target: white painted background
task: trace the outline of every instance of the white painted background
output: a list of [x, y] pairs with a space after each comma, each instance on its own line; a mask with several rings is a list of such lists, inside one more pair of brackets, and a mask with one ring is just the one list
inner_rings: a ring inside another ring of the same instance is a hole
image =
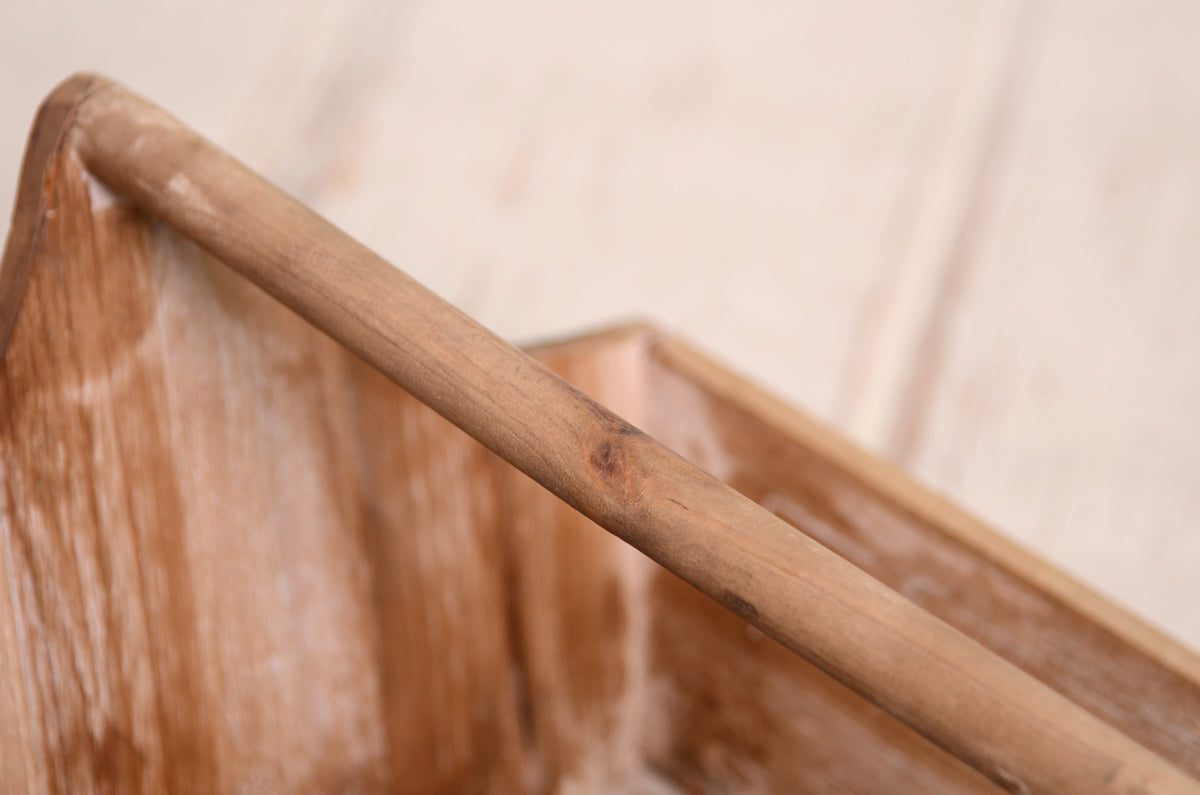
[[980, 1], [697, 3], [656, 0], [589, 2], [211, 2], [187, 4], [119, 2], [9, 3], [0, 28], [0, 210], [8, 213], [25, 136], [38, 100], [74, 69], [97, 69], [155, 100], [492, 328], [516, 341], [533, 341], [640, 316], [675, 331], [946, 492], [1024, 543], [1192, 644], [1200, 647], [1200, 71], [1200, 4], [1189, 2], [1019, 2]]

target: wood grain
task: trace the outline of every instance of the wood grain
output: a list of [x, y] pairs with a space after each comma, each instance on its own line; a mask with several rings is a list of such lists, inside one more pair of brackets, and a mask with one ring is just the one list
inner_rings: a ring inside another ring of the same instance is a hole
[[[148, 96], [170, 98], [171, 111], [488, 326], [520, 340], [638, 315], [666, 324], [877, 451], [891, 454], [888, 420], [906, 414], [887, 385], [906, 383], [912, 364], [942, 358], [925, 433], [912, 448], [921, 477], [1190, 644], [1200, 646], [1190, 575], [1195, 569], [1191, 359], [1196, 358], [1185, 318], [1196, 294], [1185, 266], [1197, 248], [1178, 212], [1194, 201], [1194, 4], [1000, 0], [822, 3], [714, 4], [700, 13], [674, 0], [553, 9], [525, 1], [486, 11], [465, 2], [304, 1], [284, 16], [264, 0], [221, 1], [201, 9], [69, 2], [64, 6], [26, 6], [1, 27], [0, 186], [14, 184], [29, 117], [47, 86], [81, 63], [119, 77]], [[918, 346], [944, 267], [962, 262], [963, 299]], [[1126, 460], [1161, 461], [1160, 468], [1119, 473]], [[12, 194], [0, 192], [0, 213], [7, 218]], [[222, 52], [199, 76], [192, 65]]]
[[650, 348], [651, 426], [658, 438], [717, 474], [731, 485], [891, 587], [1146, 746], [1171, 759], [1196, 777], [1200, 770], [1200, 660], [1181, 645], [1130, 618], [1119, 609], [998, 536], [886, 464], [863, 453], [788, 407], [782, 406], [680, 344], [666, 339]]
[[[67, 149], [44, 184], [47, 213], [40, 226], [21, 310], [4, 357], [0, 388], [5, 592], [3, 664], [4, 788], [35, 792], [176, 791], [545, 792], [575, 786], [602, 792], [621, 782], [633, 793], [642, 770], [632, 737], [639, 645], [623, 643], [630, 591], [620, 571], [649, 562], [585, 520], [249, 283], [97, 183]], [[630, 351], [574, 364], [579, 382], [634, 409]]]
[[977, 510], [1027, 545], [1194, 646], [1200, 645], [1200, 616], [1193, 575], [1200, 566], [1200, 535], [1195, 530], [1200, 508], [1200, 428], [1191, 409], [1200, 397], [1195, 340], [1200, 339], [1200, 287], [1195, 264], [1200, 246], [1192, 211], [1200, 200], [1198, 65], [1192, 45], [1200, 20], [1194, 4], [1038, 4], [1036, 33], [1025, 55], [1025, 88], [1013, 99], [1006, 137], [961, 258], [954, 297], [946, 305], [915, 369], [889, 454], [943, 492]]
[[884, 791], [939, 793], [997, 793], [1002, 789], [794, 654], [669, 573], [658, 570], [649, 596], [653, 612], [652, 685], [657, 701], [652, 724], [656, 731], [647, 748], [647, 764], [687, 792], [809, 792], [874, 793]]
[[332, 345], [298, 322], [276, 324], [284, 310], [122, 201], [89, 212], [89, 181], [73, 156], [65, 156], [48, 186], [50, 206], [60, 208], [43, 228], [20, 319], [6, 352], [2, 383], [6, 558], [12, 577], [9, 599], [20, 631], [4, 656], [19, 661], [30, 790], [47, 792], [124, 791], [231, 791], [244, 786], [316, 791], [349, 787], [372, 789], [385, 779], [376, 656], [362, 540], [344, 532], [346, 506], [312, 485], [344, 470], [346, 443], [322, 430], [331, 397], [324, 373]]
[[[1005, 787], [1071, 791], [1191, 791], [1196, 783], [1160, 758], [673, 453], [461, 314], [145, 102], [103, 80], [79, 77], [48, 108], [79, 102], [66, 146], [22, 184], [44, 213], [44, 226], [11, 245], [5, 261], [36, 253], [5, 358], [7, 463], [30, 481], [10, 477], [6, 545], [20, 552], [14, 611], [32, 766], [44, 790], [83, 788], [94, 778], [152, 790], [206, 776], [215, 789], [252, 781], [284, 787], [478, 787], [491, 789], [637, 777], [636, 694], [627, 653], [603, 652], [605, 636], [644, 644], [649, 625], [625, 607], [639, 576], [612, 546], [564, 540], [533, 551], [539, 515], [572, 527], [534, 506], [498, 540], [494, 503], [466, 504], [421, 482], [466, 479], [485, 459], [404, 410], [377, 375], [346, 367], [342, 349], [217, 265], [183, 267], [201, 256], [97, 184], [84, 168], [209, 251], [576, 508]], [[565, 623], [536, 605], [540, 594], [569, 593]], [[521, 685], [504, 689], [507, 654], [529, 659]], [[535, 572], [512, 608], [505, 577], [523, 581], [527, 561]], [[586, 665], [555, 669], [555, 650], [570, 647]], [[396, 717], [416, 705], [434, 739]], [[411, 517], [429, 532], [397, 538], [395, 523]], [[178, 689], [197, 709], [184, 711], [164, 700]], [[556, 736], [564, 725], [580, 725], [587, 740]], [[603, 737], [614, 741], [599, 757], [587, 746]], [[379, 476], [404, 480], [402, 487], [370, 482]], [[22, 647], [27, 626], [45, 634]], [[386, 431], [391, 414], [411, 418]], [[546, 571], [569, 571], [558, 586]], [[541, 714], [522, 702], [536, 693]], [[38, 396], [67, 406], [38, 406]]]

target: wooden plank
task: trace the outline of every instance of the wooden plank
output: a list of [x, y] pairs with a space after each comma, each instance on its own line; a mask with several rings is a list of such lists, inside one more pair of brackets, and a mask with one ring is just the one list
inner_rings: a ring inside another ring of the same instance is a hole
[[1200, 564], [1200, 535], [1195, 532], [1200, 506], [1200, 426], [1193, 415], [1200, 393], [1195, 344], [1200, 335], [1199, 241], [1193, 210], [1200, 201], [1197, 131], [1200, 127], [1200, 69], [1194, 46], [1200, 19], [1194, 4], [1050, 3], [1036, 15], [1024, 90], [1012, 107], [1010, 127], [960, 263], [912, 385], [890, 452], [928, 482], [1012, 532], [1015, 538], [1173, 632], [1194, 647], [1200, 644], [1200, 620], [1194, 579]]
[[[347, 505], [348, 516], [336, 529], [359, 538], [367, 553], [374, 621], [364, 632], [378, 650], [380, 666], [376, 706], [386, 731], [385, 753], [390, 777], [382, 789], [406, 793], [470, 791], [483, 792], [521, 791], [538, 764], [523, 741], [519, 698], [514, 688], [513, 629], [507, 617], [508, 575], [500, 565], [502, 543], [491, 473], [494, 463], [488, 452], [369, 367], [338, 349], [336, 376], [328, 384], [336, 406], [325, 417], [324, 432], [347, 445], [351, 453], [339, 463], [340, 480], [320, 484]], [[362, 671], [346, 670], [348, 676], [362, 676]]]
[[[319, 431], [327, 413], [337, 414], [338, 389], [330, 389], [329, 355], [336, 347], [240, 279], [141, 214], [94, 183], [68, 149], [30, 183], [51, 208], [38, 229], [20, 315], [4, 356], [1, 384], [0, 454], [4, 488], [4, 553], [9, 581], [4, 604], [20, 628], [2, 656], [18, 665], [21, 692], [27, 783], [31, 791], [232, 791], [238, 787], [376, 787], [387, 778], [379, 713], [378, 663], [368, 626], [373, 616], [361, 539], [341, 531], [348, 505], [315, 483], [344, 483], [339, 473], [349, 468], [343, 438]], [[296, 390], [271, 388], [281, 372], [294, 376]]]
[[651, 425], [658, 437], [833, 550], [1111, 724], [1195, 774], [1200, 772], [1200, 658], [995, 534], [882, 461], [862, 452], [792, 409], [782, 405], [675, 341], [663, 340], [651, 348]]
[[[556, 498], [537, 483], [497, 458], [497, 508], [503, 524], [510, 589], [508, 607], [519, 642], [514, 656], [521, 666], [530, 741], [544, 764], [535, 791], [574, 792], [640, 792], [655, 783], [659, 791], [670, 789], [647, 775], [643, 747], [653, 734], [652, 718], [661, 707], [653, 693], [648, 669], [650, 636], [646, 594], [652, 570], [659, 568], [650, 560]], [[537, 358], [576, 386], [637, 422], [645, 416], [645, 336], [632, 328], [562, 345], [545, 346], [533, 351]]]

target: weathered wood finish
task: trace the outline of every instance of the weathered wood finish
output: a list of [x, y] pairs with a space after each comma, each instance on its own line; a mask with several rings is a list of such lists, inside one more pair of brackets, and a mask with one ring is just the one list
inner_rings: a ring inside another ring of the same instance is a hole
[[847, 444], [794, 410], [777, 403], [674, 340], [664, 340], [650, 347], [650, 427], [654, 435], [886, 584], [1158, 753], [1174, 760], [1195, 777], [1200, 775], [1200, 672], [1195, 655], [1009, 543], [967, 515], [929, 493], [895, 469]]
[[16, 667], [4, 684], [13, 705], [2, 723], [18, 726], [22, 765], [6, 759], [5, 790], [43, 792], [122, 791], [231, 791], [248, 785], [324, 791], [383, 780], [377, 628], [371, 608], [367, 549], [355, 528], [355, 507], [333, 487], [350, 489], [351, 437], [337, 427], [341, 351], [229, 272], [124, 202], [109, 204], [68, 152], [48, 175], [46, 215], [21, 311], [3, 362], [0, 454], [3, 460], [7, 638], [2, 657]]
[[[243, 279], [94, 182], [69, 152], [46, 185], [47, 214], [0, 380], [5, 596], [1, 694], [4, 790], [40, 792], [139, 791], [549, 791], [570, 783], [599, 792], [639, 774], [639, 757], [627, 739], [637, 727], [639, 644], [627, 642], [631, 571], [650, 565]], [[558, 359], [580, 385], [636, 416], [635, 363], [605, 347], [592, 356]]]
[[[32, 791], [404, 790], [408, 791], [828, 789], [874, 791], [902, 782], [918, 790], [987, 791], [994, 786], [907, 727], [906, 722], [1010, 789], [1192, 791], [1197, 752], [1196, 661], [1131, 620], [1096, 621], [1105, 610], [1014, 553], [1007, 555], [950, 513], [920, 514], [923, 496], [898, 501], [869, 461], [844, 455], [674, 345], [637, 330], [539, 351], [580, 387], [998, 653], [998, 657], [666, 450], [485, 331], [140, 100], [109, 84], [80, 78], [53, 95], [34, 134], [0, 282], [0, 320], [15, 318], [0, 372], [4, 611], [0, 611], [0, 734], [5, 786]], [[425, 402], [601, 523], [851, 686], [849, 690], [726, 613], [585, 519], [418, 402]], [[96, 180], [91, 171], [231, 264], [366, 360], [353, 355]], [[1039, 646], [1064, 633], [1067, 652], [1092, 657], [1059, 667]], [[977, 573], [993, 600], [964, 599], [963, 572]], [[906, 533], [903, 549], [890, 548], [880, 524]]]

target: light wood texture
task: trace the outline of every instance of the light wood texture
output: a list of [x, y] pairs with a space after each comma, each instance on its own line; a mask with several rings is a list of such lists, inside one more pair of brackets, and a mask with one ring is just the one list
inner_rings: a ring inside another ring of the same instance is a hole
[[1108, 2], [1086, 8], [1052, 3], [1038, 13], [1024, 68], [1024, 88], [1011, 102], [1008, 138], [996, 157], [985, 203], [942, 313], [942, 332], [931, 341], [908, 403], [908, 438], [897, 438], [894, 453], [924, 478], [983, 511], [1021, 540], [1090, 581], [1105, 583], [1135, 610], [1151, 614], [1194, 645], [1200, 641], [1200, 621], [1194, 573], [1200, 566], [1200, 457], [1200, 427], [1193, 410], [1200, 400], [1197, 342], [1200, 338], [1199, 238], [1193, 210], [1200, 201], [1200, 66], [1194, 48], [1200, 17], [1195, 4], [1143, 6]]
[[[1190, 582], [1200, 557], [1194, 543], [1195, 421], [1188, 365], [1198, 354], [1186, 320], [1199, 288], [1171, 263], [1195, 260], [1197, 243], [1165, 219], [1195, 188], [1195, 6], [1192, 2], [951, 0], [731, 3], [613, 0], [600, 6], [549, 7], [535, 0], [514, 0], [500, 9], [425, 0], [296, 0], [284, 15], [268, 0], [217, 0], [204, 6], [65, 2], [14, 6], [0, 35], [0, 185], [14, 185], [28, 118], [47, 86], [76, 68], [96, 68], [153, 97], [170, 97], [173, 112], [467, 312], [510, 338], [531, 339], [638, 315], [662, 321], [868, 446], [918, 468], [923, 479], [1193, 646], [1200, 645], [1200, 615]], [[910, 427], [909, 389], [926, 380], [936, 404], [907, 455], [890, 441]], [[1125, 478], [1120, 467], [1128, 460], [1164, 462], [1152, 476]], [[957, 282], [964, 285], [962, 301], [944, 301]], [[1116, 255], [1127, 268], [1096, 268]], [[920, 375], [935, 357], [941, 376]]]
[[[630, 736], [637, 644], [626, 643], [624, 569], [649, 562], [607, 533], [580, 534], [577, 516], [387, 380], [237, 275], [96, 182], [52, 131], [78, 98], [67, 91], [48, 109], [50, 161], [32, 158], [26, 196], [41, 211], [32, 241], [14, 236], [16, 257], [27, 256], [20, 243], [35, 242], [18, 321], [5, 352], [0, 383], [4, 610], [0, 611], [3, 787], [12, 792], [470, 791], [610, 791], [623, 781], [635, 793], [641, 770]], [[636, 399], [634, 367], [575, 367], [578, 381], [619, 407]]]
[[894, 468], [868, 456], [796, 412], [777, 403], [680, 344], [667, 340], [652, 347], [652, 427], [657, 437], [717, 474], [725, 481], [896, 590], [1144, 744], [1183, 764], [1193, 775], [1200, 774], [1200, 686], [1200, 662], [1195, 655], [1054, 570], [927, 491]]
[[[91, 172], [155, 216], [160, 217], [245, 275], [436, 410], [583, 512], [719, 601], [1003, 785], [1017, 791], [1027, 787], [1056, 791], [1135, 791], [1146, 787], [1181, 792], [1196, 786], [1180, 771], [903, 598], [762, 509], [667, 451], [625, 422], [491, 334], [292, 200], [284, 196], [163, 114], [120, 88], [96, 79], [80, 78], [66, 85], [51, 101], [47, 118], [58, 119], [66, 112], [67, 136], [48, 164], [34, 157], [22, 182], [23, 200], [44, 209], [31, 238], [16, 237], [6, 256], [3, 293], [11, 301], [20, 295], [21, 269], [30, 265], [29, 246], [61, 237], [58, 247], [94, 271], [107, 261], [138, 256], [138, 239], [127, 244], [117, 240], [112, 251], [107, 251], [107, 226], [96, 232], [69, 228], [85, 203], [95, 209], [115, 200], [80, 170], [76, 155]], [[517, 745], [507, 746], [494, 735], [511, 737], [514, 704], [499, 701], [494, 709], [480, 706], [499, 694], [499, 683], [489, 686], [488, 679], [506, 644], [494, 621], [484, 631], [470, 632], [455, 624], [435, 632], [417, 620], [420, 611], [404, 600], [414, 581], [440, 569], [444, 539], [431, 549], [370, 540], [377, 535], [369, 532], [364, 554], [390, 576], [386, 560], [402, 571], [405, 562], [419, 561], [421, 569], [398, 579], [402, 591], [382, 590], [382, 652], [386, 670], [393, 671], [388, 654], [401, 654], [403, 671], [420, 670], [444, 652], [464, 645], [446, 641], [446, 632], [468, 631], [465, 651], [448, 670], [452, 673], [467, 665], [459, 686], [448, 686], [446, 700], [450, 705], [442, 723], [445, 741], [432, 741], [434, 780], [445, 785], [445, 770], [462, 770], [460, 783], [508, 787], [523, 776]], [[173, 676], [192, 687], [194, 676], [170, 667], [172, 661], [196, 659], [187, 649], [137, 651], [158, 640], [149, 630], [144, 641], [135, 639], [117, 644], [135, 660], [144, 655], [149, 664], [168, 666], [159, 670], [160, 689], [121, 691], [126, 705], [110, 719], [117, 737], [130, 737], [151, 707], [137, 699], [169, 688]], [[364, 585], [351, 553], [341, 554], [348, 571], [325, 565], [326, 587], [351, 589], [344, 597], [283, 587], [292, 600], [266, 615], [303, 603], [307, 594], [318, 609], [331, 610], [345, 619], [347, 609], [335, 605], [361, 603]], [[339, 760], [331, 768], [367, 785], [384, 780], [370, 738], [378, 736], [379, 723], [365, 716], [350, 719], [360, 732], [343, 738], [344, 754], [365, 753], [363, 761]], [[121, 338], [90, 348], [69, 333], [50, 342], [69, 349], [47, 355], [31, 352], [13, 357], [19, 369], [22, 361], [65, 361], [84, 367], [111, 359], [113, 350], [122, 350]], [[66, 598], [65, 611], [88, 611], [94, 600], [83, 595], [99, 591], [112, 595], [116, 614], [168, 606], [178, 610], [178, 602], [150, 595], [145, 605], [122, 606], [130, 593], [84, 577], [76, 596]], [[228, 470], [210, 476], [203, 462], [222, 460], [213, 450], [252, 460], [255, 448], [240, 450], [233, 441], [208, 448], [201, 440], [196, 468], [197, 498], [212, 500]], [[333, 643], [338, 655], [349, 654], [349, 660], [323, 666], [326, 675], [371, 669], [366, 662], [372, 652], [367, 632], [354, 630], [355, 620], [339, 627], [357, 642]], [[17, 607], [17, 627], [37, 624], [47, 600], [62, 592], [36, 576], [35, 560], [30, 559], [25, 573], [34, 591], [50, 587], [46, 595]], [[42, 665], [27, 657], [21, 674], [27, 680], [55, 667], [52, 658], [80, 641], [70, 618], [60, 618], [65, 635], [44, 645], [53, 656]], [[143, 510], [169, 509], [204, 518], [203, 509], [190, 509], [172, 477], [163, 477], [169, 493], [148, 499]], [[127, 545], [149, 584], [174, 582], [164, 574], [180, 567], [173, 563], [160, 563], [164, 576], [145, 571], [142, 547], [176, 549], [170, 540], [152, 541], [141, 538]], [[170, 429], [172, 442], [179, 428], [188, 428], [185, 411], [178, 427], [151, 399], [137, 407], [153, 420], [134, 417], [131, 426]], [[332, 684], [309, 689], [314, 710], [328, 705], [315, 694], [337, 690], [351, 716], [375, 702], [368, 694], [348, 692]], [[477, 543], [487, 551], [488, 522], [472, 522], [470, 509], [456, 519], [453, 505], [434, 511], [449, 518], [456, 535], [483, 533]], [[436, 690], [412, 690], [414, 680], [383, 674], [384, 693], [407, 705]], [[21, 450], [20, 445], [41, 438], [37, 432], [10, 425], [15, 466], [26, 466], [36, 458], [35, 449]], [[345, 458], [336, 428], [319, 442], [334, 447], [300, 470], [302, 474], [322, 465], [343, 472], [336, 462]], [[497, 607], [502, 601], [494, 567], [470, 581], [481, 590], [477, 600]], [[203, 407], [205, 401], [181, 397], [204, 393], [203, 388], [189, 388], [187, 381], [165, 379], [166, 406], [188, 401]], [[420, 492], [416, 502], [399, 502], [394, 511], [367, 501], [367, 517], [421, 515]], [[31, 487], [12, 500], [13, 511], [21, 511], [66, 487]], [[284, 485], [268, 467], [267, 481], [238, 480], [236, 485], [257, 495], [280, 493]], [[390, 718], [384, 721], [391, 751], [411, 750], [414, 737]], [[27, 714], [40, 715], [55, 713], [43, 699], [57, 688], [45, 682], [26, 698]], [[61, 716], [69, 726], [80, 720], [54, 714], [31, 730], [43, 747], [53, 748], [56, 722]], [[319, 533], [307, 542], [300, 536], [300, 549], [311, 548], [319, 561], [330, 544], [347, 542], [346, 534], [326, 538]], [[288, 523], [321, 510], [302, 501], [290, 506], [296, 515], [267, 511], [261, 517]], [[139, 501], [134, 499], [116, 521], [138, 530], [147, 520], [138, 518]], [[13, 520], [18, 543], [27, 543], [36, 520], [31, 514]], [[174, 746], [162, 759], [203, 760], [212, 754], [205, 749], [187, 751]], [[137, 471], [136, 457], [117, 448], [100, 460], [129, 462], [118, 474]], [[387, 405], [369, 399], [352, 416], [384, 418]], [[381, 460], [367, 454], [361, 461], [364, 472], [387, 471], [392, 460], [386, 452]], [[185, 615], [144, 619], [144, 624], [188, 625], [190, 607], [184, 603]], [[107, 526], [104, 500], [99, 500], [100, 513], [83, 514], [97, 535]], [[247, 416], [268, 427], [276, 412], [257, 404]], [[141, 323], [131, 319], [116, 329], [142, 344]], [[484, 746], [499, 760], [480, 771], [472, 766]], [[89, 678], [112, 676], [119, 666], [99, 660]], [[186, 727], [178, 729], [179, 744], [212, 734]], [[67, 429], [48, 434], [90, 443], [91, 434]], [[100, 554], [99, 571], [112, 570], [98, 536], [89, 543]], [[87, 775], [72, 768], [58, 771], [59, 781], [84, 781]], [[241, 744], [229, 754], [250, 758], [268, 751]], [[280, 718], [301, 711], [283, 696], [289, 706], [260, 713]], [[326, 534], [346, 502], [337, 500], [324, 509], [335, 511], [329, 523], [318, 523]], [[67, 461], [95, 461], [99, 451], [85, 447]], [[604, 618], [588, 638], [625, 626]], [[298, 743], [312, 741], [311, 721], [300, 721]], [[144, 768], [159, 776], [175, 775], [165, 761]], [[264, 363], [242, 356], [247, 375], [264, 370]], [[85, 487], [101, 479], [87, 471], [70, 482]], [[287, 339], [271, 342], [269, 334], [258, 334], [269, 342], [268, 350], [288, 351]], [[119, 484], [99, 488], [102, 493], [128, 493], [133, 486]], [[477, 738], [465, 728], [485, 719], [488, 730]], [[230, 644], [239, 650], [265, 638], [249, 629], [246, 644]], [[605, 674], [584, 691], [604, 694]], [[90, 569], [86, 559], [50, 568]], [[108, 308], [86, 294], [83, 309]], [[306, 780], [318, 780], [312, 770], [288, 770]], [[419, 430], [406, 441], [428, 450]], [[28, 327], [46, 329], [52, 324], [35, 316]], [[457, 703], [472, 711], [459, 720], [452, 706]], [[79, 764], [74, 753], [46, 756]], [[204, 665], [205, 672], [226, 669], [219, 660]], [[544, 683], [533, 666], [529, 671], [539, 692]], [[140, 439], [151, 452], [162, 447], [149, 437]], [[412, 649], [428, 648], [429, 658], [409, 656]], [[580, 750], [567, 748], [555, 758], [573, 758]], [[165, 730], [155, 735], [155, 741], [168, 742], [172, 734]], [[41, 284], [33, 278], [26, 291], [35, 295]], [[42, 647], [34, 643], [25, 653], [36, 657]], [[119, 372], [120, 359], [101, 370]], [[59, 533], [76, 524], [68, 520], [59, 523]], [[515, 553], [510, 564], [520, 569], [522, 557]], [[325, 382], [319, 371], [309, 380], [318, 385]], [[79, 539], [63, 537], [62, 545], [69, 548]], [[177, 385], [183, 389], [178, 399], [168, 399]], [[433, 639], [433, 644], [422, 648], [416, 638]], [[424, 456], [440, 462], [443, 450]], [[454, 467], [460, 459], [452, 455], [444, 465]], [[110, 431], [108, 435], [118, 446], [123, 438]], [[290, 680], [284, 675], [277, 683], [286, 690]], [[173, 730], [177, 725], [165, 717], [159, 720]], [[59, 141], [59, 130], [42, 131]], [[515, 613], [522, 625], [533, 618]], [[218, 537], [216, 549], [231, 546]], [[101, 748], [97, 759], [113, 758]], [[220, 352], [204, 354], [222, 362]], [[46, 307], [54, 307], [54, 299], [42, 299]], [[27, 326], [18, 323], [13, 339]], [[423, 599], [432, 586], [418, 589]], [[82, 510], [97, 510], [84, 500]], [[78, 311], [64, 314], [64, 319], [79, 316]], [[254, 541], [270, 541], [269, 532]], [[35, 142], [34, 155], [45, 150]], [[244, 771], [245, 763], [228, 766]], [[33, 346], [46, 342], [34, 336]], [[43, 505], [39, 516], [53, 509]], [[290, 410], [305, 412], [300, 403]], [[443, 703], [435, 694], [431, 705]], [[214, 582], [231, 577], [224, 572]], [[86, 698], [76, 707], [87, 709]], [[51, 370], [49, 382], [59, 381]], [[68, 411], [60, 418], [70, 424]]]
[[[36, 792], [137, 791], [231, 791], [241, 787], [336, 789], [380, 781], [383, 736], [377, 712], [380, 699], [366, 551], [352, 529], [350, 506], [311, 486], [345, 469], [347, 436], [322, 430], [331, 386], [323, 376], [332, 346], [304, 328], [279, 329], [271, 317], [286, 310], [243, 299], [247, 287], [223, 267], [209, 265], [122, 201], [91, 215], [88, 180], [68, 153], [49, 176], [46, 198], [60, 210], [43, 225], [20, 319], [5, 356], [2, 386], [6, 611], [17, 628], [2, 656], [16, 664], [14, 707], [3, 722], [18, 721], [25, 764], [5, 770], [5, 789]], [[270, 388], [276, 373], [302, 374], [296, 389]], [[214, 337], [205, 329], [230, 325], [231, 316], [245, 319], [236, 331]]]

